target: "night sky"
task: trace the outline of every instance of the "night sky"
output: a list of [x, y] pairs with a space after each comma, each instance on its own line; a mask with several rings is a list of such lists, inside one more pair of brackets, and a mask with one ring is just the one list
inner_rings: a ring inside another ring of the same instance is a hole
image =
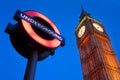
[[120, 47], [119, 49], [120, 43], [120, 16], [120, 1], [118, 0], [31, 0], [27, 1], [23, 0], [0, 0], [0, 51], [1, 49], [0, 55], [1, 53], [0, 60], [0, 80], [23, 80], [25, 69], [26, 69], [27, 59], [18, 54], [18, 53], [13, 47], [9, 39], [9, 35], [4, 32], [4, 31], [6, 27], [9, 22], [13, 24], [17, 23], [13, 18], [14, 15], [17, 9], [22, 10], [20, 11], [30, 10], [34, 10], [39, 12], [43, 14], [53, 21], [60, 31], [62, 36], [64, 36], [65, 40], [66, 40], [66, 44], [64, 47], [60, 47], [55, 51], [55, 55], [54, 56], [50, 56], [46, 59], [42, 61], [38, 62], [36, 70], [35, 80], [83, 80], [83, 78], [81, 66], [79, 53], [77, 48], [75, 34], [75, 30], [77, 26], [79, 23], [79, 17], [82, 10], [81, 11], [81, 6], [83, 6], [86, 11], [90, 13], [92, 17], [102, 23], [105, 27], [106, 31], [108, 34], [111, 41], [112, 46], [117, 56], [119, 61], [120, 61]]

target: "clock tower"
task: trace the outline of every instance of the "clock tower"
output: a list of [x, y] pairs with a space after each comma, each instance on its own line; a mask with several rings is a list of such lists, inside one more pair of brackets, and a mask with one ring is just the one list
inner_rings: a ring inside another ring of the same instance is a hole
[[89, 13], [88, 13], [84, 10], [82, 10], [82, 12], [80, 16], [80, 22], [77, 27], [76, 30], [75, 35], [76, 33], [76, 37], [78, 49], [80, 53], [80, 57], [82, 65], [83, 74], [84, 78], [84, 80], [120, 80], [120, 67], [119, 62], [111, 45], [110, 42], [109, 38], [107, 34], [103, 25], [99, 22], [92, 18]]

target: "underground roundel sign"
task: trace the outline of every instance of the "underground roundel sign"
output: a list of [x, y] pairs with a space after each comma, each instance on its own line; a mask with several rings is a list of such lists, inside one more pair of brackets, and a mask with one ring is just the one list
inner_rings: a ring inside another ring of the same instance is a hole
[[[33, 40], [37, 42], [37, 43], [49, 48], [55, 48], [61, 45], [62, 46], [64, 46], [64, 38], [61, 36], [59, 31], [55, 25], [52, 21], [42, 14], [38, 12], [31, 10], [23, 12], [22, 12], [18, 10], [17, 10], [15, 14], [15, 19], [18, 20], [18, 19], [21, 20], [22, 24], [24, 29]], [[42, 34], [42, 37], [38, 31], [39, 31], [39, 30], [43, 32], [44, 33], [40, 33]], [[48, 39], [47, 37], [51, 38], [52, 39]], [[43, 34], [47, 34], [47, 36], [45, 35]], [[45, 36], [46, 38], [44, 38]]]

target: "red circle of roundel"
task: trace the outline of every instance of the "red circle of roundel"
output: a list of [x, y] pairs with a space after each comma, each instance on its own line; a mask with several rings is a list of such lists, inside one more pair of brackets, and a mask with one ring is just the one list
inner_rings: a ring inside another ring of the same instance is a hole
[[[44, 39], [35, 32], [32, 28], [31, 24], [26, 21], [22, 19], [22, 24], [25, 30], [31, 38], [37, 42], [38, 43], [44, 46], [51, 48], [55, 48], [59, 46], [60, 45], [60, 41], [55, 38], [52, 40], [48, 40]], [[25, 13], [31, 17], [36, 17], [41, 18], [51, 25], [51, 26], [54, 30], [56, 33], [60, 34], [59, 30], [57, 28], [53, 23], [52, 21], [42, 14], [38, 12], [34, 11], [26, 11]]]

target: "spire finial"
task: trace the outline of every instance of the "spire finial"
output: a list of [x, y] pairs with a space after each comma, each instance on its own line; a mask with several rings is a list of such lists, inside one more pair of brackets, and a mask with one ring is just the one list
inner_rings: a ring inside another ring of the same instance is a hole
[[82, 7], [81, 5], [81, 10], [84, 11], [83, 5]]

